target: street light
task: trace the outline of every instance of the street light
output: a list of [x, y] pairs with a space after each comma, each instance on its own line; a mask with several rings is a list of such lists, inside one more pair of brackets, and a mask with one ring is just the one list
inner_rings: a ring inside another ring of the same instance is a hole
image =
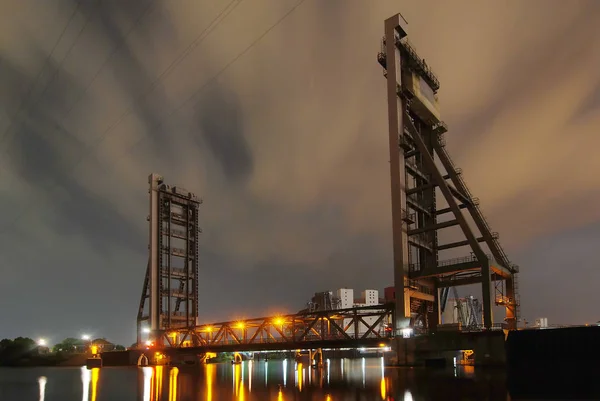
[[142, 330], [143, 333], [148, 334], [151, 332], [150, 328], [146, 327], [145, 326]]
[[87, 341], [89, 341], [91, 337], [88, 335], [82, 335], [82, 340]]
[[38, 341], [38, 345], [43, 347], [46, 346], [47, 343], [45, 339], [39, 339]]

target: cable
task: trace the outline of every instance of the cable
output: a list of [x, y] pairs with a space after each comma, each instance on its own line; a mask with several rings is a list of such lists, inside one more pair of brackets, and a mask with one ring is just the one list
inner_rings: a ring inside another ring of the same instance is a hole
[[[110, 132], [114, 130], [123, 120], [126, 117], [132, 113], [135, 105], [148, 96], [156, 86], [159, 81], [166, 77], [172, 72], [174, 67], [180, 64], [184, 59], [188, 57], [192, 50], [212, 33], [221, 22], [226, 19], [229, 14], [235, 10], [244, 0], [232, 0], [213, 20], [188, 47], [181, 55], [168, 66], [166, 70], [157, 77], [151, 84], [148, 90], [138, 96], [113, 123], [111, 123], [101, 135], [95, 143], [91, 145], [89, 151], [82, 155], [75, 164], [76, 166], [94, 151], [95, 148], [104, 142]], [[232, 8], [221, 18], [221, 17], [223, 14], [234, 2], [238, 3]], [[211, 27], [220, 17], [221, 19], [211, 28]]]
[[[12, 21], [5, 25], [11, 26], [10, 25], [16, 23], [14, 22], [18, 20], [15, 16], [19, 14], [17, 13], [13, 13], [15, 14], [5, 14], [1, 16], [4, 17], [8, 17]], [[25, 12], [22, 13], [25, 15], [29, 15], [32, 10], [38, 5], [34, 3], [31, 3], [27, 8]], [[7, 58], [3, 57], [2, 57], [0, 59], [0, 69]], [[4, 24], [4, 20], [0, 20], [0, 24]], [[4, 122], [0, 119], [0, 123]]]
[[132, 32], [136, 29], [138, 25], [146, 15], [156, 4], [155, 0], [150, 0], [147, 6], [139, 15], [132, 25], [129, 30], [124, 36], [121, 42], [116, 45], [113, 50], [101, 65], [79, 96], [61, 118], [60, 124], [64, 123], [65, 119], [69, 116], [71, 112], [88, 91], [89, 89], [112, 58], [122, 47], [127, 41]]
[[[256, 39], [240, 53], [227, 63], [217, 74], [212, 77], [196, 91], [168, 114], [167, 117], [175, 113], [186, 105], [191, 100], [199, 95], [213, 82], [236, 62], [247, 53], [266, 36], [298, 8], [306, 0], [301, 0], [295, 5]], [[134, 148], [149, 137], [146, 135], [141, 138], [137, 142], [130, 146], [125, 154], [127, 154]], [[152, 129], [162, 127], [162, 123], [155, 125]]]
[[[43, 95], [57, 76], [64, 62], [69, 55], [84, 31], [91, 19], [94, 12], [91, 12], [82, 28], [79, 32], [75, 40], [57, 67], [57, 69], [51, 79], [49, 80], [39, 98], [37, 102], [41, 101]], [[73, 102], [71, 107], [63, 116], [57, 124], [60, 128], [64, 130], [64, 126], [63, 125], [66, 118], [74, 107], [85, 94], [93, 82], [98, 76], [108, 61], [117, 51], [121, 47], [122, 43], [118, 45], [105, 61], [81, 94], [81, 96]], [[138, 24], [142, 18], [151, 8], [155, 0], [150, 0], [150, 2], [146, 8], [140, 14], [124, 38], [123, 43], [124, 43], [134, 29]], [[5, 147], [4, 151], [7, 152], [10, 147], [10, 142]], [[12, 121], [5, 133], [7, 133], [13, 123]], [[104, 0], [98, 0], [98, 6]], [[1, 143], [4, 138], [1, 138], [0, 143]]]
[[[78, 11], [81, 3], [77, 3], [66, 24], [60, 34], [51, 51], [45, 60], [43, 65], [32, 84], [30, 85], [28, 90], [12, 118], [10, 118], [10, 123], [0, 138], [0, 143], [2, 143], [7, 135], [10, 129], [14, 124], [15, 121], [23, 110], [25, 105], [32, 94], [33, 90], [49, 62], [71, 23]], [[80, 38], [81, 30], [67, 54], [68, 55], [75, 43]], [[46, 88], [53, 79], [53, 78], [47, 83]], [[65, 56], [62, 61], [64, 61], [67, 56]], [[84, 26], [87, 25], [87, 21]]]
[[[241, 4], [245, 0], [232, 0], [211, 22], [196, 38], [177, 59], [170, 64], [165, 71], [159, 75], [151, 85], [152, 89], [162, 79], [170, 73], [175, 66], [188, 56], [194, 48], [198, 46], [223, 20]], [[82, 152], [79, 159], [77, 160], [68, 172], [68, 175], [72, 174], [82, 161], [86, 159], [94, 150], [97, 146], [101, 144], [111, 130], [112, 131], [121, 122], [123, 118], [133, 110], [132, 106], [138, 103], [140, 99], [136, 99], [115, 122], [108, 127], [102, 134], [97, 142], [91, 145], [88, 152]], [[29, 210], [33, 203], [26, 206], [23, 212], [19, 214], [9, 223], [4, 227], [7, 229], [15, 225]], [[91, 86], [92, 82], [96, 79], [103, 67], [100, 68], [84, 92]], [[138, 97], [146, 96], [150, 92], [148, 91]], [[234, 2], [238, 2], [233, 8], [229, 9]], [[51, 189], [57, 184], [55, 183], [48, 188]], [[148, 8], [142, 13], [147, 13]], [[116, 51], [108, 57], [112, 57]], [[69, 111], [73, 109], [73, 106]]]
[[[118, 51], [127, 40], [146, 14], [149, 12], [156, 3], [155, 0], [150, 0], [147, 6], [140, 14], [124, 37], [121, 43], [117, 44], [111, 53], [105, 60], [101, 66], [77, 99], [73, 103], [71, 107], [63, 116], [58, 124], [57, 124], [60, 129], [65, 130], [64, 125], [63, 125], [66, 118], [74, 107], [85, 94], [100, 74], [109, 61]], [[6, 225], [7, 229], [15, 225], [27, 212], [35, 202], [33, 202], [26, 206], [23, 212], [17, 215], [11, 222]], [[86, 24], [69, 50], [69, 53], [76, 43], [83, 30], [91, 18], [91, 13], [86, 23]], [[43, 185], [43, 187], [51, 190], [57, 185], [55, 181], [54, 183]], [[7, 158], [2, 157], [0, 160], [0, 164]], [[8, 153], [9, 146], [7, 145], [4, 150]], [[68, 55], [68, 53], [63, 60], [64, 61]], [[3, 229], [0, 234], [4, 233]], [[100, 4], [103, 0], [99, 0]], [[47, 88], [52, 80], [48, 84]], [[1, 144], [3, 138], [0, 141]]]
[[[101, 144], [106, 137], [106, 134], [111, 131], [126, 117], [133, 111], [133, 106], [137, 104], [151, 92], [162, 79], [166, 77], [172, 72], [173, 68], [180, 64], [191, 52], [195, 48], [233, 11], [245, 0], [232, 0], [211, 22], [195, 39], [184, 51], [181, 55], [174, 60], [150, 85], [147, 91], [138, 96], [125, 110], [100, 136], [98, 141], [90, 145], [90, 152], [85, 152], [85, 156], [81, 156], [75, 163], [75, 167], [87, 156], [93, 151], [93, 148]], [[130, 29], [121, 43], [118, 45], [104, 62], [77, 99], [72, 104], [62, 117], [58, 124], [60, 128], [64, 129], [64, 122], [71, 112], [87, 92], [106, 65], [118, 51], [142, 19], [155, 3], [151, 0], [150, 3], [139, 16]], [[238, 3], [228, 11], [227, 10], [234, 2]], [[214, 26], [212, 25], [221, 18]]]
[[[257, 44], [274, 29], [298, 8], [306, 0], [301, 0], [289, 10], [279, 19], [258, 37], [248, 46], [225, 65], [217, 74], [212, 77], [196, 91], [168, 114], [169, 116], [176, 112], [186, 105], [191, 100], [200, 94], [214, 81], [242, 57], [246, 54]], [[31, 203], [26, 207], [22, 213], [18, 214], [14, 220], [5, 227], [8, 228], [16, 224], [29, 210], [33, 203]], [[125, 154], [127, 154], [135, 147], [144, 140], [148, 136], [144, 136], [138, 141], [131, 146], [130, 146]], [[69, 173], [69, 175], [73, 173], [75, 169], [86, 157], [81, 157], [74, 165]], [[152, 129], [162, 126], [162, 123], [157, 123]], [[103, 139], [109, 131], [105, 131]], [[242, 0], [233, 0], [236, 1], [244, 1]]]

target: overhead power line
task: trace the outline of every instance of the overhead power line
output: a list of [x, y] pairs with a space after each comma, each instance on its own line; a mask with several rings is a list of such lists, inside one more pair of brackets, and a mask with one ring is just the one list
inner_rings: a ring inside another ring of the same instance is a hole
[[[44, 71], [49, 64], [57, 48], [76, 15], [79, 9], [80, 4], [79, 2], [73, 10], [67, 22], [61, 31], [59, 36], [45, 60], [42, 67], [29, 87], [26, 93], [14, 114], [9, 119], [9, 124], [0, 137], [0, 143], [2, 143], [8, 135], [9, 131], [13, 126], [25, 108], [25, 107], [33, 93], [33, 90], [36, 86]], [[87, 24], [87, 20], [83, 27], [79, 32], [73, 43], [63, 58], [60, 64], [61, 65], [67, 57], [79, 38], [83, 30]], [[56, 73], [55, 73], [45, 86], [43, 94], [51, 81], [53, 80]]]
[[[172, 72], [173, 68], [186, 58], [191, 52], [199, 44], [240, 4], [243, 0], [232, 0], [211, 22], [188, 47], [182, 54], [167, 67], [151, 85], [152, 89], [162, 79]], [[107, 136], [111, 131], [123, 121], [123, 117], [128, 114], [135, 104], [150, 92], [146, 92], [132, 103], [118, 119], [116, 124], [111, 124], [108, 129], [103, 132], [98, 141], [91, 145], [87, 152], [82, 152], [79, 159], [67, 171], [68, 175], [72, 174], [82, 161], [86, 160], [97, 147]], [[8, 223], [2, 231], [4, 232], [12, 227], [24, 216], [28, 213], [30, 209], [36, 202], [32, 200], [12, 221]], [[49, 186], [48, 190], [54, 189], [58, 183], [55, 182]], [[96, 75], [92, 80], [96, 79], [100, 71]]]

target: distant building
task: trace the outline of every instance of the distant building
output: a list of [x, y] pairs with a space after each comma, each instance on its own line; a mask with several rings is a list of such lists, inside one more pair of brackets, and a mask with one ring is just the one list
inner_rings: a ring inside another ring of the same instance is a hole
[[333, 310], [340, 309], [340, 301], [339, 297], [334, 296], [333, 292], [329, 291], [316, 293], [308, 303], [306, 311], [313, 312], [318, 311]]
[[[343, 288], [338, 290], [338, 297], [341, 299], [342, 309], [347, 308], [363, 307], [368, 306], [373, 306], [381, 304], [379, 298], [379, 290], [367, 289], [362, 292], [360, 298], [354, 298], [354, 290], [352, 289]], [[380, 316], [367, 316], [362, 318], [367, 325], [372, 326]], [[359, 321], [358, 328], [358, 333], [363, 334], [367, 332], [369, 328], [363, 323]], [[374, 331], [379, 332], [383, 332], [385, 326], [388, 322], [383, 320]], [[350, 335], [354, 334], [355, 330], [355, 326], [351, 326], [345, 331]], [[344, 319], [343, 323], [343, 327], [346, 327], [351, 321], [351, 319]]]
[[[309, 307], [301, 312], [310, 312], [328, 310], [348, 309], [358, 307], [373, 306], [381, 304], [383, 300], [379, 298], [379, 290], [367, 289], [361, 292], [361, 297], [355, 298], [354, 289], [346, 288], [341, 288], [334, 292], [328, 291], [315, 293], [315, 295], [307, 304]], [[371, 325], [377, 321], [378, 316], [368, 316], [363, 318], [366, 324]], [[359, 334], [362, 334], [369, 330], [365, 323], [359, 322], [358, 329]], [[343, 319], [340, 323], [341, 328], [349, 325], [352, 319]], [[350, 325], [345, 332], [350, 335], [354, 334], [355, 329], [355, 325]], [[384, 327], [388, 322], [381, 322], [375, 330], [378, 332], [383, 331]]]
[[354, 289], [343, 288], [337, 290], [337, 295], [340, 300], [341, 304], [340, 305], [341, 309], [352, 308], [354, 305]]

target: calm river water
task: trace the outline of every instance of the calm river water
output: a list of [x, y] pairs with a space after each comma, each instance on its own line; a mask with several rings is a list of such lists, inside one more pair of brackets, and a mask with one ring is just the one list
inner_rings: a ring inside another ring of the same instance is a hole
[[333, 359], [321, 370], [315, 370], [292, 361], [245, 361], [241, 365], [217, 364], [186, 368], [156, 367], [137, 368], [133, 367], [92, 369], [78, 368], [0, 368], [0, 401], [152, 401], [287, 400], [359, 400], [363, 401], [386, 400], [406, 401], [413, 400], [509, 400], [503, 374], [497, 371], [479, 371], [470, 367], [461, 367], [444, 370], [434, 370], [403, 368], [384, 368], [381, 357], [361, 359]]

